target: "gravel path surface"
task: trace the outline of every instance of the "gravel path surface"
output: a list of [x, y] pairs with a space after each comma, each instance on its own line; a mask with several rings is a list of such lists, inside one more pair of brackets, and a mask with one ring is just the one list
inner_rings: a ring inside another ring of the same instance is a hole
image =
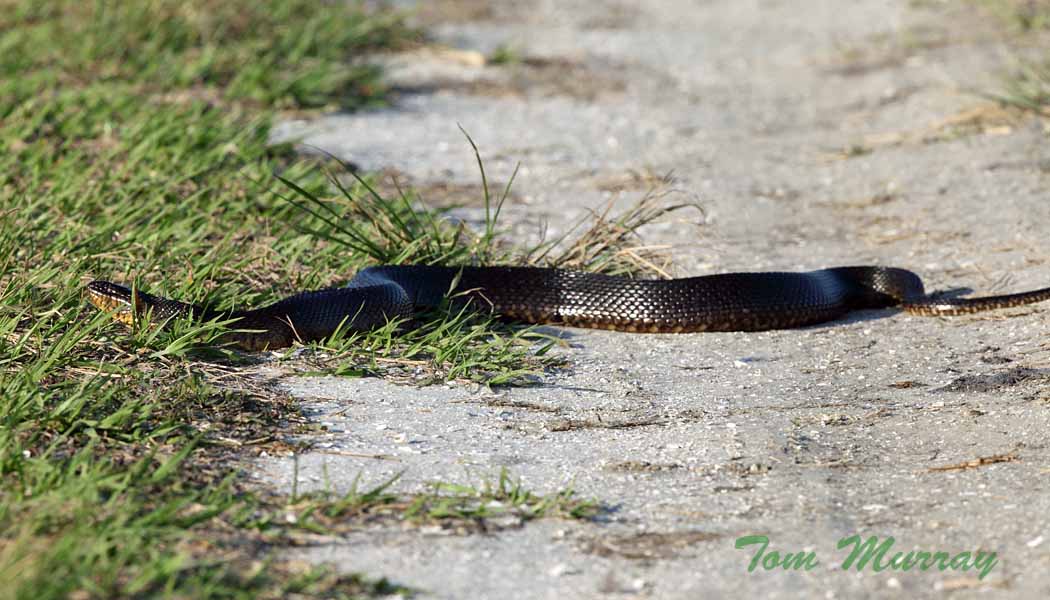
[[[614, 508], [598, 522], [543, 520], [496, 533], [464, 535], [380, 528], [300, 549], [297, 556], [395, 580], [439, 598], [741, 597], [1048, 597], [1050, 554], [1047, 434], [1050, 418], [1049, 319], [1045, 307], [946, 320], [871, 311], [825, 326], [790, 331], [661, 335], [565, 330], [572, 367], [533, 388], [486, 390], [451, 384], [416, 388], [375, 379], [291, 378], [282, 381], [329, 430], [317, 439], [319, 452], [299, 457], [299, 489], [321, 485], [324, 470], [336, 490], [404, 472], [399, 489], [414, 490], [433, 480], [471, 483], [494, 478], [504, 466], [532, 491], [547, 493], [569, 486]], [[673, 171], [676, 189], [697, 197], [707, 212], [702, 224], [692, 215], [646, 229], [647, 241], [673, 245], [678, 275], [737, 270], [803, 270], [835, 265], [881, 263], [914, 269], [935, 289], [966, 287], [983, 292], [1043, 287], [1050, 279], [1046, 234], [1050, 143], [1040, 122], [1003, 123], [969, 90], [992, 87], [1005, 55], [1001, 41], [987, 23], [947, 4], [898, 0], [663, 0], [659, 2], [519, 1], [493, 3], [445, 0], [426, 4], [419, 16], [443, 43], [487, 55], [506, 47], [523, 59], [507, 65], [472, 65], [473, 54], [435, 53], [393, 59], [393, 77], [403, 91], [394, 108], [281, 125], [280, 137], [302, 139], [372, 170], [395, 169], [427, 194], [447, 185], [474, 186], [478, 171], [458, 123], [475, 138], [496, 180], [522, 162], [507, 220], [525, 240], [547, 220], [554, 234], [568, 219], [604, 204], [634, 202], [658, 177]], [[995, 552], [998, 560], [982, 580], [976, 570], [843, 570], [838, 541], [852, 535], [894, 537], [894, 551]], [[747, 570], [755, 548], [734, 549], [734, 541], [745, 535], [768, 535], [770, 552], [814, 551], [820, 563], [809, 571]], [[256, 463], [260, 479], [290, 487], [294, 461], [270, 457]], [[398, 460], [371, 460], [337, 453], [391, 454]]]

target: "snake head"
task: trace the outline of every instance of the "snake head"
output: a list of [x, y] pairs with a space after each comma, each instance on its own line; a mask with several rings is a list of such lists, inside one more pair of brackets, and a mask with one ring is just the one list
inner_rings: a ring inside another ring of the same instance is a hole
[[133, 325], [135, 321], [143, 318], [160, 324], [174, 317], [192, 315], [197, 307], [156, 296], [107, 281], [93, 281], [86, 286], [86, 294], [89, 301], [100, 310], [113, 313], [113, 318], [126, 325]]
[[140, 304], [135, 301], [135, 294], [130, 288], [106, 281], [93, 281], [86, 286], [86, 294], [89, 301], [97, 308], [102, 311], [113, 312], [113, 317], [120, 322], [130, 326], [134, 323], [136, 304]]

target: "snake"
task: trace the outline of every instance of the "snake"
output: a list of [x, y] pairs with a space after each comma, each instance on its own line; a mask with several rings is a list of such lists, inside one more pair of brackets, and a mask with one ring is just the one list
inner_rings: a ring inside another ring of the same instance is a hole
[[93, 281], [85, 287], [89, 302], [127, 325], [137, 322], [163, 323], [182, 317], [204, 321], [221, 320], [230, 325], [219, 341], [250, 351], [272, 350], [327, 338], [338, 331], [361, 331], [376, 328], [396, 319], [406, 319], [423, 310], [447, 306], [467, 306], [518, 322], [653, 333], [680, 333], [710, 331], [757, 331], [801, 327], [840, 319], [851, 311], [894, 307], [914, 315], [949, 316], [1022, 305], [1050, 299], [1050, 287], [1018, 293], [971, 298], [927, 296], [921, 277], [906, 269], [881, 266], [847, 266], [800, 272], [736, 272], [671, 279], [641, 279], [572, 270], [539, 267], [388, 265], [363, 268], [344, 286], [298, 293], [260, 308], [221, 310], [157, 296], [108, 281]]

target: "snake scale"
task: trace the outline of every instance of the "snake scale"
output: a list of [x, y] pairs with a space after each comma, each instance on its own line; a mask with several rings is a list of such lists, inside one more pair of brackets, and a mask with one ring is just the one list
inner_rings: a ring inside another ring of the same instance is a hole
[[874, 266], [837, 267], [807, 272], [730, 273], [666, 280], [643, 280], [567, 270], [525, 267], [445, 267], [408, 265], [371, 267], [359, 271], [346, 287], [304, 292], [257, 309], [221, 311], [160, 297], [105, 281], [94, 281], [87, 286], [88, 300], [126, 324], [143, 317], [159, 323], [175, 317], [231, 320], [233, 329], [221, 339], [250, 351], [273, 349], [328, 337], [342, 325], [347, 330], [364, 330], [384, 324], [391, 319], [411, 316], [417, 310], [438, 307], [450, 297], [453, 306], [467, 304], [518, 321], [637, 332], [751, 331], [790, 328], [835, 320], [852, 310], [891, 307], [922, 315], [955, 315], [1038, 302], [1050, 298], [1050, 287], [1021, 293], [974, 298], [937, 298], [926, 296], [921, 278], [901, 268]]

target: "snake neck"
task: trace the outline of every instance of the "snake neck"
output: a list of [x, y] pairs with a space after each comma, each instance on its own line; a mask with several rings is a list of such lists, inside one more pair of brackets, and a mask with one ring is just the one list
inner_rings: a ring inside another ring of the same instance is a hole
[[297, 332], [292, 322], [287, 318], [267, 307], [259, 309], [233, 309], [221, 310], [202, 305], [184, 303], [169, 299], [154, 296], [150, 305], [152, 309], [152, 321], [163, 324], [169, 322], [174, 317], [187, 318], [199, 323], [217, 322], [223, 324], [223, 330], [217, 339], [218, 343], [226, 345], [234, 345], [244, 350], [257, 352], [290, 346], [297, 341], [303, 341], [303, 337]]
[[186, 317], [200, 323], [216, 322], [223, 324], [224, 328], [218, 339], [219, 344], [235, 345], [246, 351], [264, 351], [290, 346], [297, 341], [304, 341], [289, 318], [274, 310], [272, 306], [254, 309], [233, 309], [221, 310], [202, 305], [188, 304], [168, 299], [161, 298], [165, 303], [163, 313], [173, 312], [179, 316]]

